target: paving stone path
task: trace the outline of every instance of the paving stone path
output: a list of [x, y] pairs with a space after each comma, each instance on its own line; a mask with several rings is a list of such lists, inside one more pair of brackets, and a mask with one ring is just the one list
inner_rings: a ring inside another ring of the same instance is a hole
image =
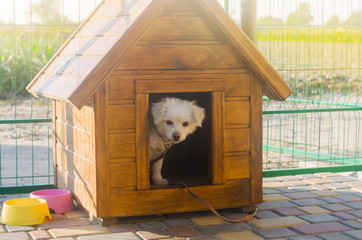
[[[78, 210], [64, 214], [53, 214], [53, 220], [34, 226], [20, 226], [0, 225], [0, 240], [35, 239], [33, 240], [60, 238], [66, 240], [70, 239], [83, 240], [111, 240], [115, 239], [138, 240], [170, 239], [211, 240], [215, 239], [224, 240], [288, 239], [293, 240], [323, 239], [328, 240], [362, 239], [362, 181], [342, 174], [328, 173], [312, 174], [271, 178], [264, 178], [263, 195], [264, 202], [259, 205], [259, 211], [254, 218], [245, 223], [234, 224], [225, 222], [207, 211], [203, 212], [173, 214], [122, 219], [117, 225], [106, 227], [98, 225], [90, 220], [84, 211]], [[238, 209], [228, 209], [219, 211], [225, 216], [236, 219], [245, 215]], [[0, 196], [0, 202], [17, 197], [26, 197], [27, 195], [12, 195], [8, 196]]]

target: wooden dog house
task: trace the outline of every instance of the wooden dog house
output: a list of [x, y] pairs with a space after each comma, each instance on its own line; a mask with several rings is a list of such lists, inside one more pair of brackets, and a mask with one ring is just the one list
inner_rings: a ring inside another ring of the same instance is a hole
[[206, 109], [206, 120], [203, 127], [182, 144], [176, 145], [169, 154], [171, 165], [165, 162], [164, 175], [172, 181], [181, 181], [190, 185], [192, 190], [216, 208], [226, 208], [252, 205], [262, 202], [262, 98], [263, 92], [271, 99], [284, 100], [292, 91], [252, 43], [215, 0], [105, 0], [76, 31], [27, 87], [32, 94], [53, 99], [54, 154], [56, 172], [56, 186], [71, 190], [75, 198], [91, 215], [102, 218], [203, 210], [203, 205], [191, 198], [183, 187], [155, 187], [150, 182], [148, 151], [148, 114], [150, 102], [165, 96], [175, 96], [195, 100]]

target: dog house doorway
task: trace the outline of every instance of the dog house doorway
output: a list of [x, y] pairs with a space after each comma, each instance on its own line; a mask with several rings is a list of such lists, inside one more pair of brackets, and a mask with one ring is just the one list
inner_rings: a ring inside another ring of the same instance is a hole
[[167, 152], [163, 165], [162, 172], [162, 176], [167, 179], [168, 179], [170, 184], [177, 183], [184, 183], [190, 185], [204, 185], [212, 183], [211, 173], [212, 155], [212, 96], [210, 92], [192, 92], [188, 93], [163, 93], [149, 94], [149, 104], [151, 108], [152, 104], [153, 103], [157, 102], [164, 98], [169, 97], [177, 98], [190, 101], [196, 101], [197, 105], [205, 109], [205, 118], [201, 128], [197, 128], [195, 132], [187, 137], [186, 140], [178, 144], [173, 145]]
[[149, 110], [151, 104], [165, 97], [176, 97], [188, 100], [196, 100], [199, 106], [205, 108], [205, 119], [202, 127], [197, 129], [195, 133], [188, 136], [184, 142], [175, 145], [167, 152], [163, 170], [163, 177], [167, 179], [171, 182], [182, 182], [191, 185], [220, 184], [224, 182], [223, 169], [223, 135], [224, 109], [223, 105], [224, 99], [224, 83], [223, 79], [201, 79], [197, 78], [183, 79], [171, 79], [159, 78], [155, 75], [153, 79], [145, 79], [135, 80], [136, 100], [136, 139], [137, 145], [136, 154], [137, 176], [137, 189], [144, 190], [151, 188], [150, 171], [148, 132]]

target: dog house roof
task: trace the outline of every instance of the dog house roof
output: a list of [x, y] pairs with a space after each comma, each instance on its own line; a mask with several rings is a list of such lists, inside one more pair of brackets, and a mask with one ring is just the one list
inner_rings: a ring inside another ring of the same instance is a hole
[[[63, 100], [80, 109], [84, 105], [115, 67], [119, 65], [139, 40], [146, 30], [160, 14], [164, 8], [174, 0], [104, 0], [82, 24], [27, 86], [27, 90], [34, 95], [47, 97], [52, 99]], [[213, 22], [214, 30], [222, 33], [227, 42], [236, 54], [240, 57], [250, 70], [262, 83], [264, 92], [269, 98], [276, 100], [284, 100], [291, 94], [291, 90], [275, 70], [238, 26], [232, 20], [216, 0], [187, 0], [191, 5]]]

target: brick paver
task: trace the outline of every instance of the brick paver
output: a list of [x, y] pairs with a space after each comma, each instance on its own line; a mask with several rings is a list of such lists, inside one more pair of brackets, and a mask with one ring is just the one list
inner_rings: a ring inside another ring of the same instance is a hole
[[287, 216], [285, 217], [272, 218], [262, 219], [251, 219], [249, 222], [249, 223], [259, 229], [279, 228], [284, 227], [288, 227], [293, 225], [297, 225], [308, 224], [308, 222], [294, 216]]
[[160, 234], [149, 231], [141, 231], [137, 232], [137, 235], [141, 237], [144, 240], [148, 240], [161, 239], [170, 238], [170, 236], [165, 234]]
[[38, 225], [38, 228], [41, 229], [59, 228], [70, 227], [81, 226], [90, 225], [93, 223], [87, 218], [73, 218], [71, 219], [64, 219], [49, 221], [45, 223]]
[[[64, 214], [52, 214], [54, 220], [35, 226], [13, 226], [0, 224], [0, 240], [34, 239], [32, 240], [49, 239], [56, 237], [66, 240], [111, 240], [115, 239], [138, 240], [165, 240], [169, 239], [176, 240], [186, 239], [195, 240], [232, 240], [236, 239], [251, 240], [271, 239], [306, 240], [325, 239], [334, 240], [362, 239], [362, 194], [355, 189], [362, 189], [362, 181], [333, 173], [325, 173], [323, 174], [310, 174], [294, 176], [286, 176], [268, 179], [263, 179], [263, 194], [264, 202], [258, 205], [259, 210], [255, 217], [246, 223], [228, 223], [218, 218], [209, 212], [201, 212], [160, 215], [120, 219], [120, 223], [107, 227], [102, 227], [91, 221], [86, 213], [80, 209]], [[239, 209], [228, 209], [219, 211], [222, 215], [232, 219], [239, 219], [247, 215]], [[7, 196], [3, 198], [0, 195], [0, 201], [11, 198]]]
[[293, 230], [305, 235], [316, 235], [325, 233], [336, 232], [340, 232], [352, 230], [352, 229], [342, 224], [335, 222], [328, 222], [326, 223], [322, 223], [310, 224], [293, 226], [289, 227]]
[[318, 191], [313, 191], [310, 193], [317, 195], [321, 197], [331, 197], [340, 196], [340, 194], [329, 190], [320, 190]]
[[264, 194], [263, 197], [263, 201], [267, 202], [276, 201], [288, 201], [291, 199], [287, 197], [280, 194]]
[[87, 218], [88, 216], [89, 215], [85, 212], [80, 210], [73, 210], [75, 211], [68, 212], [63, 215], [67, 218]]
[[135, 225], [133, 224], [120, 224], [118, 225], [111, 226], [109, 227], [111, 231], [111, 232], [115, 233], [130, 232], [136, 232], [141, 230]]
[[354, 195], [351, 194], [349, 195], [336, 196], [335, 198], [339, 199], [345, 202], [355, 202], [362, 201], [362, 198], [358, 197]]
[[134, 233], [130, 232], [126, 232], [122, 233], [106, 234], [102, 234], [83, 236], [81, 236], [77, 239], [80, 240], [121, 240], [119, 239], [126, 240], [137, 240], [141, 239]]
[[309, 214], [311, 215], [306, 215], [300, 216], [300, 218], [307, 221], [311, 223], [318, 223], [329, 222], [333, 222], [340, 221], [340, 219], [329, 214]]
[[358, 221], [352, 220], [343, 221], [343, 224], [349, 227], [356, 229], [362, 229], [362, 223], [359, 222], [357, 218], [356, 220]]
[[331, 213], [331, 212], [325, 209], [318, 206], [307, 206], [303, 207], [298, 207], [298, 209], [306, 213], [310, 214], [314, 214]]
[[359, 239], [358, 240], [362, 239], [362, 230], [355, 230], [353, 231], [346, 232], [343, 234], [347, 234], [346, 235], [351, 237], [355, 239]]
[[195, 229], [203, 234], [208, 235], [215, 235], [221, 233], [228, 233], [232, 232], [245, 231], [252, 230], [252, 227], [248, 224], [244, 223], [240, 223], [234, 224], [226, 223], [228, 224], [223, 224], [204, 226], [196, 226]]
[[266, 239], [267, 239], [286, 238], [299, 235], [299, 234], [287, 228], [271, 228], [273, 229], [269, 229], [257, 230], [256, 233]]
[[206, 216], [199, 216], [190, 218], [195, 224], [200, 225], [209, 225], [222, 224], [226, 222], [214, 215], [208, 215]]
[[300, 199], [298, 200], [293, 200], [292, 202], [300, 206], [308, 206], [319, 205], [317, 206], [321, 205], [326, 204], [326, 202], [316, 199]]
[[285, 195], [285, 196], [294, 200], [295, 199], [305, 199], [316, 198], [319, 196], [314, 194], [313, 194], [309, 192], [298, 192], [296, 193], [286, 193], [282, 194]]
[[343, 212], [334, 212], [330, 215], [332, 215], [339, 218], [343, 220], [354, 220], [358, 219], [358, 218], [347, 213]]
[[302, 211], [295, 207], [290, 207], [286, 208], [278, 208], [273, 211], [282, 216], [296, 216], [305, 215], [306, 213]]
[[4, 233], [0, 234], [0, 240], [26, 240], [31, 238], [27, 235], [27, 233], [25, 232], [16, 232], [14, 233]]
[[325, 233], [327, 234], [322, 234], [317, 236], [324, 240], [353, 240], [353, 238], [349, 237], [348, 236], [341, 233]]
[[48, 232], [44, 230], [35, 230], [37, 231], [32, 231], [29, 233], [33, 240], [43, 240], [50, 239], [52, 238]]
[[331, 211], [336, 212], [345, 211], [349, 211], [353, 210], [353, 209], [343, 204], [335, 203], [337, 204], [330, 204], [322, 205], [320, 206]]
[[270, 210], [278, 208], [292, 207], [296, 207], [297, 205], [291, 202], [287, 201], [275, 201], [273, 202], [264, 202], [260, 204], [259, 204], [258, 208], [261, 210]]
[[280, 182], [263, 182], [263, 187], [266, 188], [287, 188], [288, 186], [287, 184]]
[[247, 240], [263, 240], [263, 238], [249, 231], [243, 231], [241, 232], [224, 233], [218, 234], [216, 236], [222, 240], [234, 240], [238, 239]]
[[5, 227], [8, 232], [22, 232], [35, 230], [35, 227], [33, 226], [18, 226], [10, 225], [6, 225]]
[[325, 179], [317, 178], [312, 178], [310, 179], [306, 179], [302, 180], [309, 184], [315, 185], [324, 184], [331, 183], [331, 182]]
[[108, 228], [96, 225], [89, 225], [87, 226], [70, 227], [66, 228], [58, 228], [50, 229], [49, 232], [54, 238], [60, 238], [78, 236], [89, 235], [98, 234], [111, 233], [111, 232]]
[[184, 226], [179, 226], [181, 227], [176, 227], [167, 229], [168, 232], [172, 235], [176, 237], [184, 237], [182, 238], [193, 237], [200, 236], [200, 233], [194, 230], [193, 228]]

